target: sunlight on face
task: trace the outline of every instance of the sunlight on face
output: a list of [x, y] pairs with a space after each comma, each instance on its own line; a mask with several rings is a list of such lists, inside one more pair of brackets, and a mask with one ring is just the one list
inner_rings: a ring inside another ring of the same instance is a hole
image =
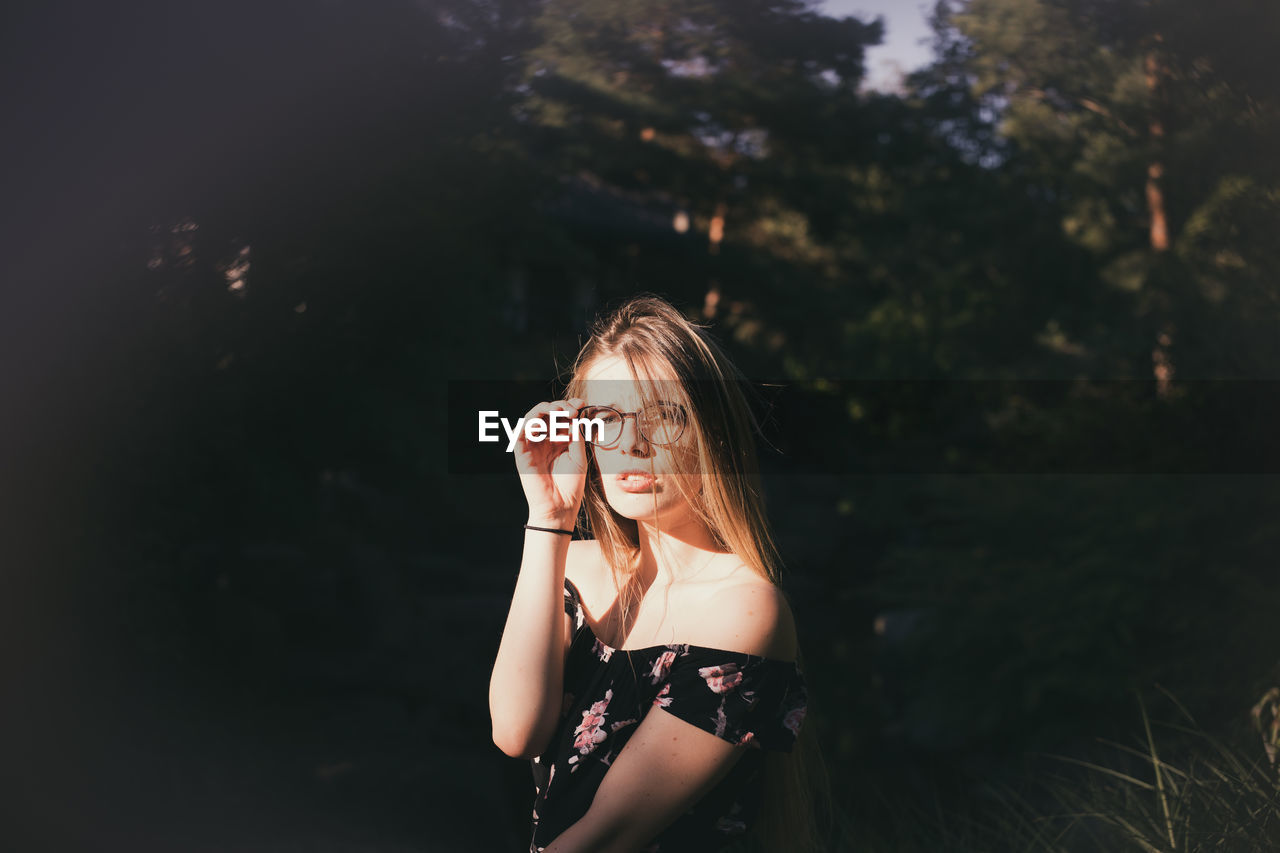
[[[676, 484], [678, 477], [691, 497], [701, 489], [701, 476], [695, 473], [676, 474], [677, 462], [684, 471], [694, 471], [693, 432], [686, 426], [674, 443], [665, 446], [647, 440], [640, 430], [637, 417], [623, 417], [621, 436], [612, 445], [591, 447], [601, 475], [605, 497], [612, 508], [622, 516], [639, 521], [658, 521], [664, 526], [676, 524], [693, 516], [693, 510]], [[608, 406], [622, 413], [636, 413], [644, 408], [642, 385], [633, 378], [625, 360], [610, 356], [593, 363], [584, 377], [586, 407]], [[676, 395], [663, 392], [674, 387], [674, 375], [668, 372], [654, 376], [642, 375], [641, 379], [651, 398], [660, 401], [671, 401]], [[656, 419], [651, 419], [649, 429], [650, 437], [657, 439], [662, 432]]]

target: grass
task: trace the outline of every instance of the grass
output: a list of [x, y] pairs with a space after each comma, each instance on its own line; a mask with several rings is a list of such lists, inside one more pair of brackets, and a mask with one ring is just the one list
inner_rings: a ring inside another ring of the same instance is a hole
[[[1001, 853], [1008, 851], [1139, 853], [1249, 853], [1280, 850], [1280, 790], [1274, 765], [1256, 740], [1229, 744], [1203, 731], [1173, 696], [1167, 693], [1182, 717], [1177, 723], [1153, 723], [1140, 696], [1137, 704], [1144, 734], [1132, 746], [1098, 738], [1091, 749], [1074, 755], [1041, 754], [1027, 757], [1025, 773], [999, 781], [974, 777], [946, 782], [928, 773], [908, 784], [866, 784], [848, 803], [833, 850], [861, 852]], [[1274, 735], [1270, 719], [1254, 723], [1265, 739]]]

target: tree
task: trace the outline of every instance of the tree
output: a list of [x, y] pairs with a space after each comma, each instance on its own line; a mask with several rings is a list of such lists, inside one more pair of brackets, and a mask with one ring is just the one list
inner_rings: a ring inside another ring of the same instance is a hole
[[[1276, 269], [1274, 250], [1253, 231], [1259, 221], [1274, 222], [1279, 214], [1275, 160], [1266, 154], [1280, 124], [1273, 72], [1245, 58], [1264, 55], [1257, 33], [1276, 31], [1277, 13], [1273, 5], [1236, 2], [1211, 8], [1184, 0], [971, 0], [947, 8], [948, 18], [973, 47], [968, 63], [975, 93], [1002, 112], [1001, 130], [1027, 155], [1023, 162], [1061, 204], [1063, 231], [1098, 259], [1101, 279], [1090, 286], [1116, 288], [1133, 295], [1133, 312], [1143, 331], [1134, 341], [1119, 327], [1069, 330], [1085, 346], [1109, 353], [1111, 363], [1127, 374], [1144, 346], [1151, 349], [1150, 373], [1166, 388], [1175, 371], [1187, 375], [1252, 375], [1275, 368], [1275, 337], [1262, 330], [1276, 318], [1275, 290], [1266, 270]], [[1259, 308], [1269, 320], [1260, 325]]]

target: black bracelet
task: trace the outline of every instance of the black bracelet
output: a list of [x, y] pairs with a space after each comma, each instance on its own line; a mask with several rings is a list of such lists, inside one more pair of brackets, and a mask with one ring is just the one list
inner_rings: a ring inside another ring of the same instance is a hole
[[528, 530], [534, 530], [554, 533], [572, 536], [574, 531], [572, 530], [566, 530], [554, 528], [537, 527], [525, 523], [524, 528]]

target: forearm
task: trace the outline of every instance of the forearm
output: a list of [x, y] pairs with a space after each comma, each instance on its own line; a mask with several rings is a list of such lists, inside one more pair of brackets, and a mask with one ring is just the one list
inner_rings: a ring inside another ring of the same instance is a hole
[[543, 853], [640, 853], [651, 839], [639, 840], [622, 825], [608, 819], [603, 814], [589, 812], [570, 826], [543, 849]]
[[564, 660], [563, 609], [565, 566], [570, 537], [539, 531], [526, 531], [521, 567], [491, 678], [489, 699], [494, 741], [508, 754], [525, 753], [549, 737], [562, 701]]

